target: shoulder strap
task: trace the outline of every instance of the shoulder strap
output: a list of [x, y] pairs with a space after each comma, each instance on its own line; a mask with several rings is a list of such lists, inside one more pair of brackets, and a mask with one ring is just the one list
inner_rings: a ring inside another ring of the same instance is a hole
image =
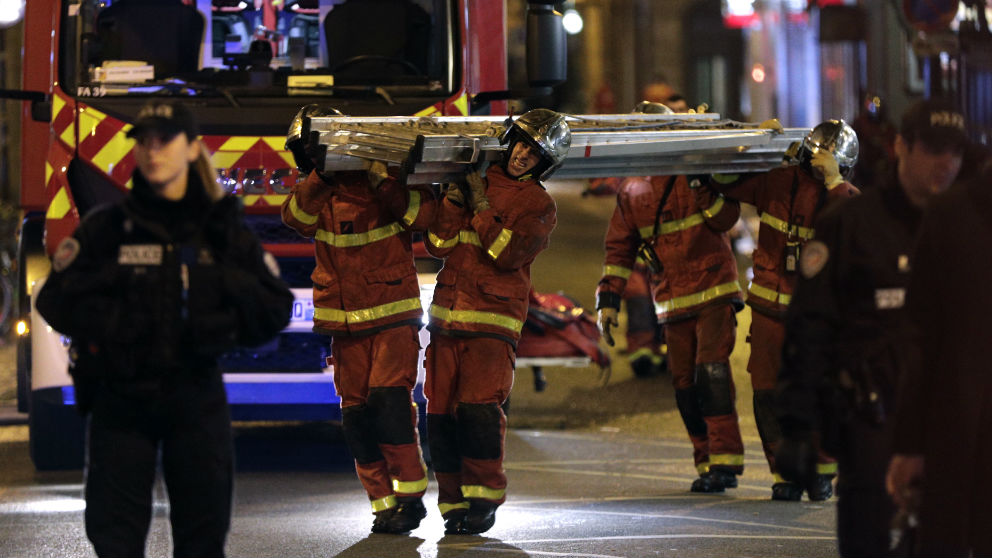
[[659, 230], [661, 213], [673, 189], [676, 176], [670, 176], [658, 206], [654, 220], [652, 237], [657, 237]]

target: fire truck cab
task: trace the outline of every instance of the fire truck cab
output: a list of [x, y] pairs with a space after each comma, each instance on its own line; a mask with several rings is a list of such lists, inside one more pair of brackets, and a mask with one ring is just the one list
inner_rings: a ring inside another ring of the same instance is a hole
[[[326, 362], [330, 344], [312, 331], [311, 273], [314, 265], [312, 244], [281, 223], [279, 208], [299, 175], [294, 159], [284, 146], [287, 128], [300, 107], [314, 102], [352, 116], [506, 114], [506, 101], [507, 96], [506, 17], [503, 1], [467, 0], [32, 0], [26, 6], [23, 87], [32, 94], [23, 109], [21, 206], [24, 214], [19, 235], [20, 317], [28, 326], [18, 345], [19, 408], [29, 414], [32, 459], [38, 469], [74, 468], [82, 465], [82, 419], [74, 412], [72, 383], [67, 373], [66, 341], [31, 311], [31, 301], [48, 272], [48, 256], [91, 209], [125, 197], [135, 165], [127, 133], [139, 108], [153, 97], [182, 98], [195, 114], [222, 186], [243, 199], [249, 224], [279, 262], [283, 276], [298, 296], [290, 326], [265, 346], [234, 351], [221, 359], [235, 419], [335, 419], [340, 413]], [[564, 78], [564, 39], [550, 1], [528, 2], [534, 57], [532, 83], [546, 86]]]

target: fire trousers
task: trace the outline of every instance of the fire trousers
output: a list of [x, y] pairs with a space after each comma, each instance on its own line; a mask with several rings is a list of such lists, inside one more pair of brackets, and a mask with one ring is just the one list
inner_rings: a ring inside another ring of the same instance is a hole
[[653, 300], [647, 274], [642, 266], [638, 263], [629, 277], [623, 295], [623, 299], [626, 306], [627, 316], [627, 329], [626, 334], [628, 358], [632, 362], [640, 358], [648, 357], [656, 364], [660, 364], [663, 357], [662, 346], [665, 342], [662, 328], [656, 318]]
[[442, 516], [454, 510], [468, 509], [470, 499], [481, 499], [498, 505], [505, 501], [506, 477], [503, 470], [506, 418], [500, 406], [508, 397], [512, 385], [515, 356], [513, 347], [505, 341], [482, 337], [466, 338], [434, 333], [426, 353], [426, 369], [425, 394], [428, 400], [428, 440], [439, 493], [438, 503]]
[[403, 325], [365, 336], [351, 337], [334, 337], [331, 344], [334, 367], [334, 385], [341, 400], [343, 429], [346, 441], [355, 459], [357, 474], [369, 497], [374, 513], [397, 506], [397, 498], [422, 496], [427, 486], [426, 468], [421, 454], [417, 424], [417, 411], [411, 395], [417, 376], [417, 360], [420, 350], [417, 328], [411, 325]]
[[[785, 328], [784, 321], [753, 310], [749, 339], [751, 350], [748, 366], [753, 390], [753, 401], [755, 418], [765, 455], [776, 483], [783, 482], [775, 465], [774, 451], [777, 443], [782, 437], [776, 414], [775, 399], [775, 390], [784, 342]], [[817, 473], [827, 475], [836, 475], [837, 469], [836, 460], [818, 448]]]
[[743, 446], [735, 404], [735, 390], [729, 363], [729, 358], [735, 344], [736, 320], [732, 306], [728, 303], [719, 303], [705, 307], [694, 317], [665, 324], [665, 335], [668, 346], [668, 359], [678, 407], [693, 446], [694, 460], [697, 470], [701, 474], [715, 468], [738, 474], [743, 473]]

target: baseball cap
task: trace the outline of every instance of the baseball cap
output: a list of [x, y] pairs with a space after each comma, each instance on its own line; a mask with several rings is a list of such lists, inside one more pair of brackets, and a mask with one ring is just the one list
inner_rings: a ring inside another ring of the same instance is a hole
[[951, 151], [963, 151], [970, 143], [963, 114], [950, 101], [942, 99], [928, 99], [916, 103], [909, 107], [903, 116], [901, 124], [900, 133], [907, 141], [912, 142], [918, 140], [923, 142], [927, 149], [936, 153]]
[[181, 103], [174, 101], [152, 101], [142, 107], [139, 111], [133, 126], [127, 133], [127, 138], [139, 138], [151, 135], [156, 135], [169, 140], [180, 133], [185, 133], [188, 139], [192, 140], [197, 137], [198, 133], [196, 122], [190, 110]]

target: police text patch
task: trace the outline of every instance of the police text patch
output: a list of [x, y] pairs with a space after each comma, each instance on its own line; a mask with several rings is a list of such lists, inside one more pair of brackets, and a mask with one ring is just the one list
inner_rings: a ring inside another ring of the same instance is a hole
[[119, 250], [118, 263], [122, 265], [161, 265], [163, 260], [163, 247], [159, 244], [136, 245], [122, 245]]
[[829, 259], [829, 249], [823, 242], [814, 240], [806, 244], [800, 256], [800, 271], [804, 278], [811, 278], [821, 271]]
[[875, 293], [876, 309], [897, 309], [903, 307], [905, 300], [905, 288], [888, 288], [886, 289], [877, 289]]

